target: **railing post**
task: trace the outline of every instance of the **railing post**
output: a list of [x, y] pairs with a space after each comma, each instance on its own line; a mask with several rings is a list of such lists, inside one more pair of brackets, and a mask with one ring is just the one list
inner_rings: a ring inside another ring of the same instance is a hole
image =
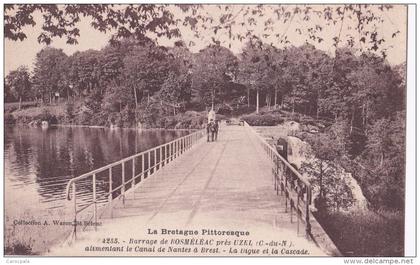
[[112, 167], [110, 167], [109, 170], [109, 190], [108, 201], [110, 205], [110, 217], [113, 218], [113, 205], [112, 207], [113, 194], [111, 193], [113, 193], [112, 189], [113, 191], [112, 172]]
[[305, 215], [306, 229], [306, 235], [309, 239], [311, 231], [310, 218], [310, 213], [309, 206], [311, 198], [311, 191], [312, 193], [310, 186], [307, 186], [306, 184], [306, 200], [305, 205], [306, 211]]
[[299, 234], [299, 218], [300, 220], [299, 211], [299, 196], [300, 190], [299, 190], [297, 198], [296, 209], [297, 229], [297, 234]]
[[153, 170], [155, 174], [157, 167], [157, 149], [158, 148], [154, 149], [154, 170]]
[[160, 154], [160, 167], [163, 167], [164, 163], [163, 158], [163, 152], [164, 146], [161, 146], [159, 150]]
[[144, 180], [145, 174], [145, 154], [144, 152], [141, 156], [141, 171], [142, 169], [140, 180], [141, 181], [143, 177]]
[[74, 230], [73, 228], [74, 237], [76, 240], [77, 224], [77, 209], [76, 192], [76, 184], [74, 181], [72, 184], [73, 206], [74, 204]]
[[97, 204], [96, 187], [96, 174], [93, 174], [93, 180], [92, 178], [93, 186], [93, 197], [94, 207], [94, 211], [93, 215], [95, 224], [95, 231], [97, 231]]
[[125, 171], [124, 162], [122, 162], [122, 182], [121, 193], [123, 201], [123, 205], [125, 205]]
[[169, 144], [166, 144], [165, 147], [165, 158], [166, 164], [169, 163], [169, 153], [170, 153], [169, 151], [170, 147], [169, 149]]
[[293, 214], [294, 200], [293, 202], [292, 197], [290, 197], [290, 203], [289, 201], [290, 207], [290, 222], [293, 223]]
[[151, 151], [149, 151], [148, 154], [148, 177], [150, 177], [151, 171]]
[[133, 157], [132, 164], [132, 187], [133, 199], [135, 199], [135, 194], [134, 190], [135, 184], [135, 161], [136, 157]]
[[170, 159], [172, 162], [173, 158], [173, 141], [170, 145]]

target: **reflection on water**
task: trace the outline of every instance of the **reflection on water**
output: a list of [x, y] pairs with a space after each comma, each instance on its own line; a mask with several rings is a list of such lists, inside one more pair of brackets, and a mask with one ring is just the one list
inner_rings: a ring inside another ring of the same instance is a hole
[[187, 134], [187, 131], [146, 131], [142, 132], [131, 129], [121, 129], [113, 130], [101, 128], [82, 128], [54, 127], [44, 131], [40, 128], [18, 127], [6, 127], [5, 132], [5, 165], [6, 213], [16, 207], [22, 209], [31, 207], [38, 210], [59, 208], [63, 206], [67, 181], [71, 178], [134, 154], [164, 143]]

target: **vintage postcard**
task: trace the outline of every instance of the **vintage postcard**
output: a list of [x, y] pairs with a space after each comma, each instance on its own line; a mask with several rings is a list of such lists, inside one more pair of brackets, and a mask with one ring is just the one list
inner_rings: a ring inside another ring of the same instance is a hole
[[407, 86], [409, 4], [372, 4], [330, 4], [66, 4], [4, 4], [4, 169], [4, 257], [41, 256], [64, 257], [111, 256], [290, 257], [414, 257], [414, 242], [407, 243], [407, 231], [414, 233], [414, 226], [407, 226], [407, 213], [414, 213], [406, 205], [407, 184], [414, 183], [414, 164], [407, 166], [407, 137], [407, 103], [415, 88]]

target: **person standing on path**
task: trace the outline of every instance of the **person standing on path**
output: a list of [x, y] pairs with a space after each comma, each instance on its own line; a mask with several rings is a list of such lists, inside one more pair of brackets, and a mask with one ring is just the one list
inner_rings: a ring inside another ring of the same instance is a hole
[[211, 136], [211, 140], [213, 143], [214, 139], [214, 132], [215, 128], [213, 120], [209, 120], [211, 121], [207, 124], [207, 142], [210, 142], [210, 134]]
[[216, 120], [213, 126], [214, 126], [214, 139], [216, 142], [218, 137], [219, 125], [217, 120]]

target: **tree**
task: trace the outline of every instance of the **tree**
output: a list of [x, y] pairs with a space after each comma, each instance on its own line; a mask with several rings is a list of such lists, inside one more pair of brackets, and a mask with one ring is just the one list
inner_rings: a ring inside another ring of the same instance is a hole
[[172, 60], [168, 57], [166, 48], [157, 46], [153, 43], [150, 43], [145, 46], [135, 46], [127, 55], [123, 60], [124, 70], [124, 85], [128, 87], [132, 90], [131, 94], [134, 99], [134, 102], [137, 108], [139, 102], [145, 97], [147, 97], [147, 101], [150, 102], [150, 97], [155, 93], [160, 90], [160, 88], [173, 66], [171, 64]]
[[362, 182], [372, 203], [377, 207], [387, 207], [395, 209], [404, 209], [405, 165], [405, 112], [398, 112], [388, 119], [383, 118], [378, 120], [369, 127], [367, 145], [365, 151], [360, 159], [360, 163], [368, 170], [363, 177]]
[[[272, 88], [276, 87], [276, 63], [273, 59], [276, 51], [274, 47], [265, 44], [258, 38], [254, 37], [249, 39], [245, 46], [241, 55], [241, 63], [239, 77], [239, 82], [246, 85], [250, 89], [256, 91], [256, 111], [258, 114], [260, 105], [259, 101], [260, 97], [260, 91], [266, 92], [266, 101], [267, 105], [270, 105], [271, 100], [270, 96]], [[248, 103], [249, 101], [249, 91], [248, 89]]]
[[193, 73], [194, 95], [197, 100], [207, 106], [211, 106], [223, 103], [223, 101], [228, 99], [230, 92], [230, 84], [234, 78], [237, 65], [237, 59], [230, 50], [217, 44], [215, 45], [210, 45], [198, 53], [195, 59], [195, 64]]
[[163, 83], [159, 92], [158, 97], [160, 99], [162, 108], [169, 107], [173, 109], [173, 115], [177, 115], [177, 109], [184, 110], [187, 104], [191, 99], [191, 81], [188, 75], [181, 75], [179, 76], [172, 72], [171, 72]]
[[67, 64], [66, 64], [68, 56], [60, 49], [58, 49], [47, 47], [38, 52], [36, 56], [34, 69], [33, 80], [35, 91], [37, 96], [40, 96], [43, 102], [48, 100], [51, 104], [53, 97], [53, 93], [58, 92], [62, 92], [69, 87], [66, 82]]
[[9, 90], [12, 95], [19, 101], [19, 109], [21, 109], [22, 100], [30, 94], [31, 87], [30, 76], [28, 68], [26, 66], [22, 66], [15, 70], [10, 72], [6, 77], [5, 81], [5, 85]]
[[[83, 52], [77, 52], [70, 56], [68, 60], [68, 67], [69, 69], [67, 77], [68, 85], [68, 89], [66, 89], [66, 95], [69, 96], [72, 92], [80, 96], [89, 94], [96, 89], [100, 89], [100, 93], [102, 94], [102, 87], [99, 86], [99, 82], [101, 77], [100, 66], [100, 57], [101, 53], [98, 51], [92, 50], [88, 50]], [[70, 86], [72, 87], [72, 91], [70, 91]]]

